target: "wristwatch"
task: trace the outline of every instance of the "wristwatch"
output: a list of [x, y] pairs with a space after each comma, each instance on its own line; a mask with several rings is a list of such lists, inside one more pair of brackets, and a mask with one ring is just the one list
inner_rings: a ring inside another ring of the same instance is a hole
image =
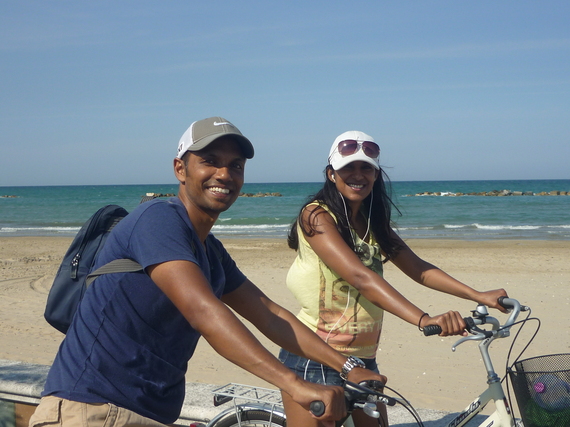
[[347, 360], [344, 364], [340, 373], [340, 377], [345, 381], [349, 380], [348, 379], [348, 375], [351, 370], [357, 367], [360, 368], [365, 368], [365, 364], [362, 360], [358, 358], [353, 356], [349, 356]]

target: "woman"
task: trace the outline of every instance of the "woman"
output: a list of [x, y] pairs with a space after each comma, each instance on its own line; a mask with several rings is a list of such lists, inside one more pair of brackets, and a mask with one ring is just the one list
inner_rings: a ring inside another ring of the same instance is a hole
[[[465, 324], [459, 312], [453, 311], [432, 317], [406, 299], [383, 278], [383, 263], [390, 261], [416, 282], [429, 288], [487, 305], [505, 311], [497, 303], [497, 298], [507, 294], [503, 289], [484, 292], [479, 292], [458, 281], [416, 255], [391, 228], [391, 210], [393, 205], [386, 188], [387, 177], [379, 164], [380, 149], [371, 136], [359, 131], [348, 131], [337, 137], [330, 150], [323, 188], [303, 207], [289, 234], [288, 243], [298, 254], [287, 276], [287, 285], [302, 307], [298, 317], [334, 348], [347, 356], [355, 366], [363, 366], [378, 372], [375, 359], [381, 331], [384, 311], [388, 311], [422, 330], [426, 325], [439, 325], [442, 329], [441, 336], [465, 334]], [[342, 385], [344, 375], [328, 368], [281, 350], [280, 360], [304, 378], [314, 382]], [[285, 394], [283, 398], [289, 425], [317, 426], [321, 425]], [[378, 425], [377, 421], [360, 413], [353, 413], [356, 427]]]

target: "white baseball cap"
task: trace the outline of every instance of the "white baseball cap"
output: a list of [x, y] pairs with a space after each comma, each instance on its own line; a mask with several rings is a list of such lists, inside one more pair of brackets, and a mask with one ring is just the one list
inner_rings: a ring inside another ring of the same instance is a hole
[[[335, 171], [341, 169], [350, 163], [356, 161], [360, 161], [367, 162], [375, 168], [380, 170], [379, 161], [379, 148], [377, 157], [371, 157], [366, 153], [367, 149], [362, 143], [368, 142], [374, 144], [374, 146], [378, 147], [374, 140], [371, 136], [359, 131], [347, 131], [338, 136], [334, 141], [329, 152], [328, 161]], [[357, 145], [356, 150], [352, 154], [343, 156], [339, 151], [339, 144], [345, 141], [356, 141]]]
[[195, 121], [185, 132], [182, 136], [178, 145], [177, 158], [181, 158], [188, 151], [198, 151], [203, 149], [216, 140], [221, 137], [228, 136], [233, 138], [239, 145], [244, 155], [247, 159], [251, 159], [254, 155], [254, 149], [252, 143], [229, 121], [221, 117], [212, 117], [203, 120]]

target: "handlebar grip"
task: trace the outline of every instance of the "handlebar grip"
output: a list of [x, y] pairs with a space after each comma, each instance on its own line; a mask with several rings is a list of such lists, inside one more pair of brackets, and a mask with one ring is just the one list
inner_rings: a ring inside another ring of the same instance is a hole
[[504, 308], [508, 310], [513, 308], [513, 305], [504, 302], [505, 299], [508, 299], [508, 297], [502, 296], [500, 297], [499, 297], [497, 301], [499, 305], [500, 305]]
[[324, 402], [320, 401], [312, 401], [310, 405], [310, 412], [317, 417], [318, 417], [322, 416], [325, 412], [325, 407]]
[[[438, 325], [428, 325], [423, 328], [423, 330], [424, 336], [428, 336], [439, 335], [442, 331], [441, 327]], [[466, 324], [466, 328], [469, 332], [474, 326], [475, 328], [475, 324], [472, 317], [465, 317], [464, 320]]]
[[438, 325], [428, 325], [423, 328], [424, 337], [425, 336], [439, 335], [442, 331], [441, 327]]

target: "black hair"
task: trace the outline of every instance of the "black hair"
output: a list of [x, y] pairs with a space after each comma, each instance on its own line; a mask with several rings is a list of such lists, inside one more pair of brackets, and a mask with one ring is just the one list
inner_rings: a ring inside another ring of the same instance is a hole
[[[391, 231], [392, 221], [391, 223], [392, 207], [400, 215], [402, 214], [392, 200], [390, 181], [384, 170], [380, 168], [378, 177], [373, 186], [371, 194], [364, 199], [362, 207], [366, 214], [370, 211], [370, 228], [385, 255], [384, 263], [395, 256], [401, 248], [399, 242], [392, 237]], [[351, 233], [349, 222], [345, 214], [345, 205], [341, 195], [334, 184], [327, 176], [328, 169], [333, 170], [331, 165], [327, 165], [324, 172], [325, 176], [325, 182], [323, 186], [315, 195], [311, 195], [301, 209], [288, 234], [287, 244], [291, 249], [298, 250], [299, 240], [297, 225], [300, 221], [303, 232], [309, 236], [314, 236], [317, 232], [313, 225], [312, 216], [324, 213], [322, 209], [313, 210], [310, 214], [309, 221], [302, 221], [301, 216], [304, 209], [313, 202], [321, 203], [327, 206], [336, 218], [337, 228], [343, 239], [351, 249], [357, 253]], [[350, 206], [346, 205], [348, 217], [352, 216]], [[371, 200], [373, 204], [370, 210], [370, 206]]]

